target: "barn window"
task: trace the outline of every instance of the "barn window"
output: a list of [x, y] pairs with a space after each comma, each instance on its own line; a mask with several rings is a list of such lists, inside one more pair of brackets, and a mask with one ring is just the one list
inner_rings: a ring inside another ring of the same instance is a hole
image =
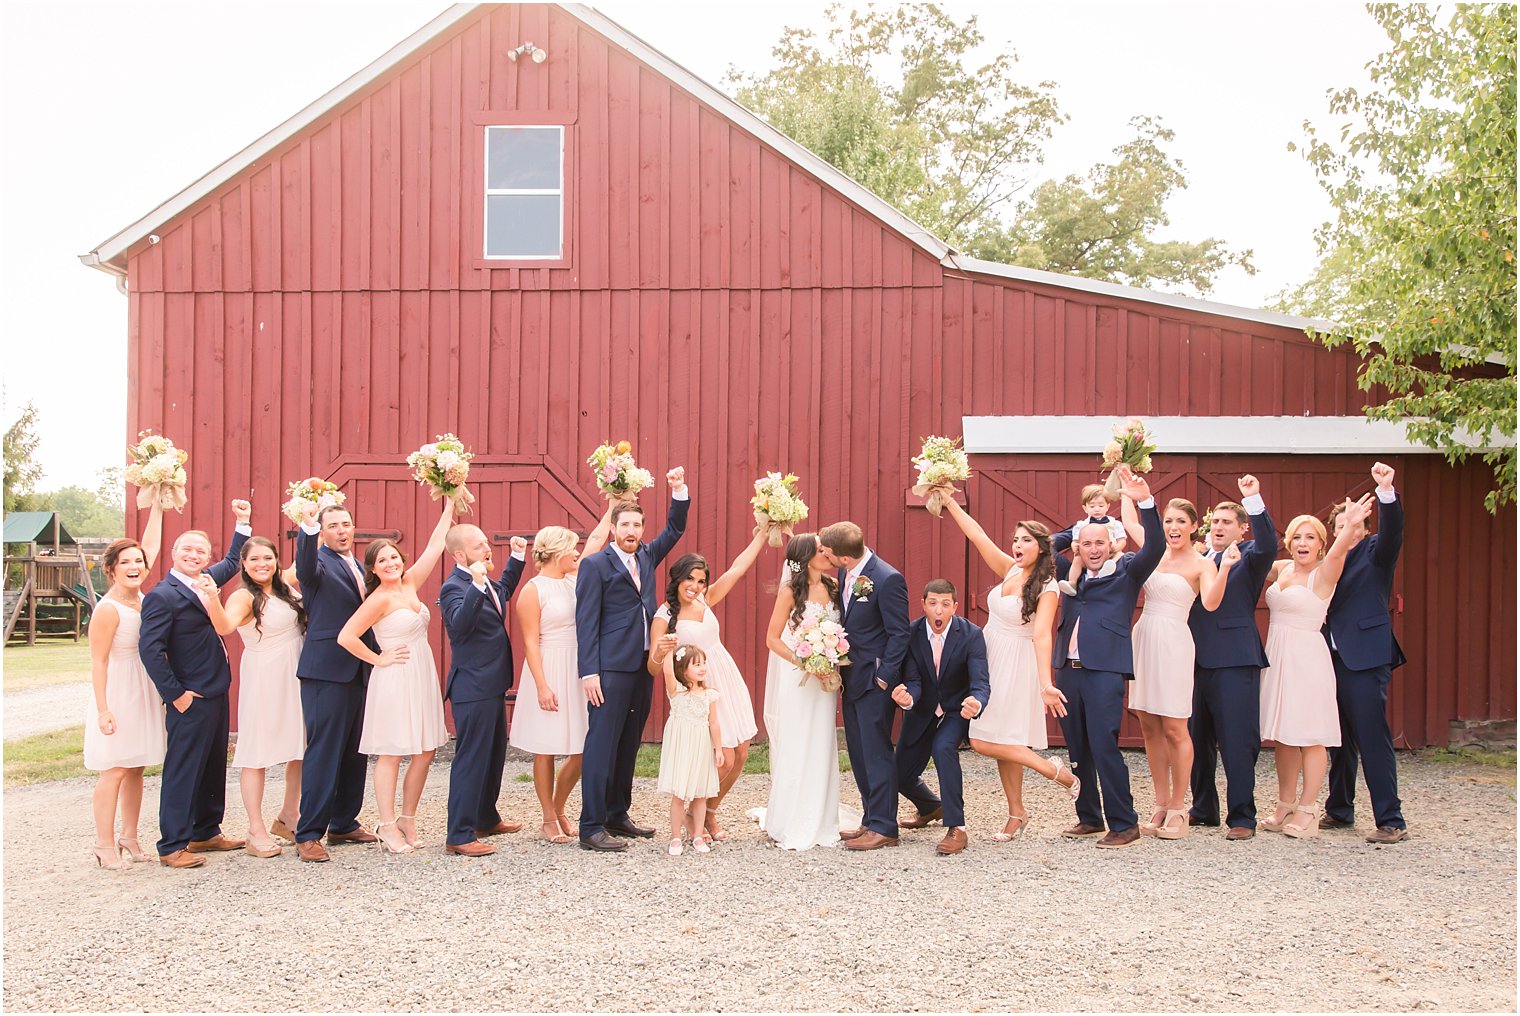
[[495, 259], [557, 259], [563, 256], [564, 188], [564, 126], [486, 126], [485, 131], [485, 199], [484, 257]]

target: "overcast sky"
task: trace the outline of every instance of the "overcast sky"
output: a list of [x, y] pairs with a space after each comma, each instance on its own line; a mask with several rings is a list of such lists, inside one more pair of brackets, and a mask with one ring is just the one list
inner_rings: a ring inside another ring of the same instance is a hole
[[[438, 3], [51, 3], [0, 4], [0, 229], [3, 233], [0, 327], [4, 345], [1, 425], [9, 426], [28, 399], [40, 408], [45, 485], [94, 484], [97, 471], [124, 458], [126, 303], [109, 276], [83, 267], [76, 259], [417, 30], [446, 6]], [[1178, 135], [1172, 150], [1184, 162], [1190, 187], [1172, 201], [1170, 237], [1193, 240], [1213, 236], [1255, 251], [1257, 277], [1233, 270], [1220, 278], [1210, 300], [1254, 306], [1307, 276], [1316, 262], [1312, 231], [1330, 212], [1308, 168], [1286, 145], [1301, 137], [1305, 118], [1327, 126], [1326, 90], [1367, 81], [1364, 66], [1386, 41], [1360, 4], [1348, 3], [943, 3], [957, 18], [976, 13], [990, 47], [1015, 49], [1026, 80], [1054, 79], [1068, 122], [1046, 148], [1046, 174], [1082, 173], [1130, 136], [1126, 123], [1135, 114], [1159, 115]], [[820, 25], [822, 4], [602, 3], [596, 7], [706, 80], [719, 85], [728, 68], [763, 72], [784, 25]]]

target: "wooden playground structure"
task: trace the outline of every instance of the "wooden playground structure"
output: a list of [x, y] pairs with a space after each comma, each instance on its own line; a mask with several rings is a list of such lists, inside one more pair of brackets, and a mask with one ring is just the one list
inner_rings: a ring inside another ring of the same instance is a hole
[[[91, 563], [83, 546], [65, 531], [59, 512], [13, 512], [5, 517], [3, 530], [5, 577], [4, 595], [5, 645], [15, 639], [34, 646], [39, 639], [71, 638], [80, 642], [98, 598], [91, 577]], [[25, 554], [11, 554], [12, 548], [25, 546]]]

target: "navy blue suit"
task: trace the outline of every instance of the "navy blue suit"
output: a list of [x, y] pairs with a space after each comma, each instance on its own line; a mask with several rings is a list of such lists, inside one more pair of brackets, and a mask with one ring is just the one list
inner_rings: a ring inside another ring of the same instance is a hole
[[1331, 748], [1326, 812], [1333, 820], [1352, 822], [1357, 768], [1360, 755], [1377, 826], [1405, 827], [1397, 785], [1396, 759], [1386, 711], [1391, 671], [1406, 661], [1393, 632], [1389, 606], [1392, 584], [1404, 536], [1403, 502], [1397, 499], [1388, 503], [1378, 502], [1378, 532], [1365, 538], [1349, 552], [1327, 614], [1326, 636], [1332, 648], [1342, 735], [1341, 748]]
[[[327, 833], [347, 834], [358, 828], [368, 761], [358, 750], [370, 667], [336, 643], [337, 635], [363, 602], [356, 573], [343, 558], [303, 528], [298, 531], [295, 564], [307, 617], [305, 639], [297, 667], [306, 735], [297, 842], [317, 840]], [[372, 631], [363, 635], [364, 645], [379, 653]]]
[[[1165, 538], [1159, 513], [1154, 504], [1138, 511], [1145, 535], [1144, 548], [1112, 560], [1112, 573], [1090, 578], [1084, 569], [1076, 584], [1077, 596], [1063, 595], [1052, 657], [1056, 685], [1067, 698], [1067, 715], [1059, 719], [1073, 767], [1082, 782], [1075, 810], [1081, 823], [1102, 828], [1105, 814], [1109, 830], [1119, 833], [1136, 825], [1128, 768], [1117, 745], [1123, 714], [1124, 686], [1132, 677], [1131, 623], [1142, 586], [1159, 564], [1165, 552]], [[1075, 630], [1080, 668], [1069, 665], [1068, 650]], [[1067, 574], [1071, 561], [1063, 555], [1057, 557], [1059, 574]]]
[[[850, 665], [842, 669], [843, 691], [842, 707], [847, 747], [853, 774], [863, 802], [862, 827], [888, 837], [897, 837], [897, 770], [891, 735], [895, 706], [889, 695], [892, 689], [903, 682], [901, 670], [908, 645], [908, 600], [905, 580], [898, 571], [872, 552], [857, 578], [869, 579], [873, 588], [865, 597], [849, 597], [841, 618], [850, 642]], [[841, 600], [850, 592], [844, 585], [848, 571], [841, 569], [838, 575]]]
[[[1218, 758], [1222, 755], [1226, 778], [1227, 826], [1256, 828], [1256, 813], [1254, 795], [1255, 771], [1260, 749], [1260, 672], [1267, 664], [1255, 618], [1255, 608], [1277, 553], [1276, 531], [1266, 509], [1249, 517], [1253, 539], [1240, 544], [1241, 561], [1229, 571], [1221, 603], [1215, 611], [1207, 611], [1195, 600], [1188, 620], [1195, 644], [1195, 681], [1189, 731], [1195, 752], [1190, 782], [1193, 798], [1190, 815], [1208, 825], [1219, 825], [1220, 811], [1215, 775]], [[1222, 554], [1211, 552], [1209, 557], [1217, 566]]]
[[[142, 604], [139, 655], [150, 677], [167, 706], [165, 719], [167, 742], [161, 787], [159, 856], [167, 856], [185, 848], [192, 841], [210, 840], [219, 834], [224, 812], [231, 672], [226, 649], [197, 593], [171, 573], [147, 592]], [[239, 554], [248, 534], [236, 532], [225, 558], [204, 570], [220, 586], [239, 572]], [[182, 714], [172, 703], [188, 690], [199, 694]]]
[[[991, 694], [986, 646], [981, 628], [958, 614], [948, 623], [939, 668], [935, 667], [927, 617], [912, 623], [902, 668], [903, 682], [914, 704], [904, 715], [896, 749], [896, 779], [901, 794], [910, 800], [923, 815], [943, 806], [943, 824], [948, 828], [965, 826], [962, 771], [958, 749], [969, 733], [969, 720], [961, 716], [962, 703], [969, 695], [985, 707]], [[940, 793], [937, 797], [921, 779], [930, 756], [935, 763]]]
[[504, 699], [513, 682], [515, 671], [506, 609], [524, 570], [524, 561], [510, 556], [500, 579], [484, 578], [500, 603], [500, 608], [474, 584], [469, 571], [456, 565], [443, 581], [438, 600], [451, 651], [451, 662], [443, 698], [451, 701], [455, 730], [455, 752], [450, 774], [447, 843], [457, 845], [475, 841], [477, 829], [490, 829], [502, 821], [496, 803], [499, 796], [508, 737]]
[[603, 830], [607, 823], [628, 825], [636, 754], [652, 700], [652, 678], [645, 669], [650, 625], [663, 589], [656, 568], [684, 533], [691, 501], [672, 499], [665, 529], [649, 544], [640, 544], [635, 554], [640, 574], [637, 587], [614, 543], [581, 561], [576, 582], [576, 623], [579, 673], [583, 678], [599, 674], [603, 705], [587, 705], [589, 724], [582, 757], [582, 807], [578, 832], [584, 840]]

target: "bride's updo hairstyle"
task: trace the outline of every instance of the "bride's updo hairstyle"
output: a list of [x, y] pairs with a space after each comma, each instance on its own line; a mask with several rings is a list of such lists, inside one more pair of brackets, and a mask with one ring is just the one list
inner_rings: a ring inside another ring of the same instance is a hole
[[[788, 542], [785, 549], [786, 558], [785, 565], [787, 574], [784, 579], [786, 585], [792, 592], [794, 604], [790, 618], [792, 625], [800, 622], [807, 603], [810, 582], [808, 572], [809, 564], [818, 551], [819, 541], [817, 535], [806, 533], [793, 536]], [[837, 581], [826, 573], [821, 577], [832, 601], [837, 597]]]

